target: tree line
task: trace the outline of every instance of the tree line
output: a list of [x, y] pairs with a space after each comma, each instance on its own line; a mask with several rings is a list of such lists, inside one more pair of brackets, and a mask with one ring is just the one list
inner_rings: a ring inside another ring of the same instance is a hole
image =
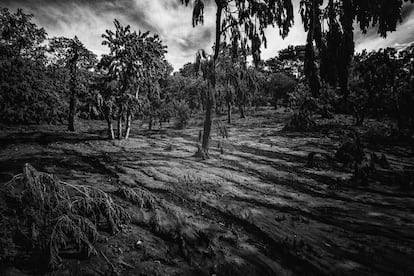
[[[108, 126], [108, 136], [112, 139], [129, 137], [133, 120], [138, 118], [147, 122], [150, 129], [157, 123], [167, 122], [173, 117], [177, 118], [177, 127], [186, 127], [193, 112], [204, 112], [204, 124], [199, 152], [204, 156], [208, 156], [209, 139], [215, 114], [226, 114], [228, 123], [232, 122], [232, 112], [236, 108], [242, 118], [246, 116], [246, 107], [270, 104], [276, 107], [282, 101], [297, 110], [289, 125], [300, 130], [305, 130], [314, 125], [312, 117], [315, 113], [328, 117], [334, 112], [352, 114], [357, 124], [362, 124], [367, 116], [389, 116], [397, 121], [400, 132], [412, 133], [414, 116], [410, 107], [413, 102], [413, 47], [398, 51], [390, 49], [355, 54], [353, 33], [355, 25], [364, 33], [371, 26], [377, 26], [379, 36], [385, 37], [389, 32], [395, 31], [402, 18], [401, 13], [405, 1], [382, 1], [320, 0], [301, 0], [300, 5], [300, 16], [307, 35], [306, 45], [283, 49], [278, 55], [266, 61], [261, 60], [261, 48], [267, 44], [265, 29], [269, 26], [275, 26], [283, 38], [287, 36], [293, 23], [293, 6], [291, 0], [215, 0], [216, 14], [215, 40], [211, 54], [204, 50], [198, 50], [195, 61], [184, 65], [178, 72], [172, 73], [173, 68], [165, 59], [167, 47], [156, 34], [132, 30], [115, 20], [113, 30], [107, 30], [102, 36], [102, 43], [108, 47], [108, 52], [99, 59], [76, 38], [58, 37], [48, 38], [46, 31], [32, 23], [32, 16], [19, 9], [15, 14], [4, 8], [0, 15], [0, 116], [2, 123], [67, 123], [69, 131], [76, 130], [76, 117], [105, 119]], [[183, 5], [193, 4], [192, 23], [194, 27], [204, 22], [204, 2], [200, 0], [180, 0]], [[252, 57], [253, 63], [248, 63], [248, 56]]]

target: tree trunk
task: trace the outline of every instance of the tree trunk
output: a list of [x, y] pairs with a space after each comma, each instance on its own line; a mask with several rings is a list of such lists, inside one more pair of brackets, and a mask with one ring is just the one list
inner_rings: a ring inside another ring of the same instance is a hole
[[130, 134], [132, 119], [132, 115], [128, 112], [126, 119], [126, 123], [125, 136], [124, 134], [125, 139], [128, 139]]
[[148, 126], [148, 130], [152, 131], [150, 130], [152, 130], [153, 120], [152, 115], [150, 115]]
[[364, 121], [364, 110], [359, 110], [355, 103], [351, 103], [352, 108], [354, 113], [355, 119], [355, 125], [358, 126], [362, 126]]
[[227, 105], [227, 118], [228, 124], [231, 124], [231, 104], [228, 100]]
[[120, 116], [118, 117], [117, 126], [117, 137], [118, 139], [122, 139], [122, 118], [123, 120], [122, 116]]
[[213, 112], [214, 102], [215, 84], [212, 83], [211, 86], [209, 83], [208, 88], [208, 93], [206, 103], [206, 110], [204, 123], [203, 130], [202, 149], [207, 153], [208, 151], [210, 136], [211, 129], [213, 120]]
[[315, 61], [315, 53], [313, 44], [315, 37], [315, 30], [319, 21], [317, 10], [320, 7], [316, 0], [313, 0], [312, 3], [311, 15], [309, 20], [309, 28], [307, 36], [307, 40], [305, 52], [305, 59], [304, 64], [305, 74], [308, 81], [312, 96], [316, 98], [319, 96], [321, 86], [318, 74], [318, 70]]
[[68, 128], [69, 131], [75, 131], [75, 125], [76, 107], [77, 98], [76, 100], [75, 90], [71, 92], [69, 108]]
[[240, 112], [240, 117], [241, 119], [245, 119], [246, 117], [245, 118], [245, 113], [243, 105], [241, 105], [239, 106]]
[[277, 110], [278, 108], [278, 100], [276, 96], [274, 96], [273, 103], [274, 109]]
[[107, 119], [108, 131], [108, 135], [109, 139], [114, 140], [115, 138], [113, 127], [112, 121], [111, 119]]
[[69, 63], [70, 79], [69, 84], [71, 96], [70, 94], [69, 112], [68, 125], [68, 130], [71, 131], [75, 131], [75, 124], [76, 110], [77, 100], [76, 96], [77, 74], [77, 63], [79, 56], [78, 52], [77, 51], [75, 47], [75, 51], [73, 56], [70, 60]]
[[341, 91], [342, 96], [346, 99], [350, 94], [349, 89], [349, 69], [354, 53], [355, 46], [354, 41], [354, 30], [353, 26], [354, 12], [354, 8], [351, 0], [343, 0], [343, 13], [340, 19], [341, 23], [343, 27], [343, 33], [341, 41], [340, 53], [340, 57], [338, 61], [339, 65], [338, 72], [339, 83]]
[[215, 99], [216, 79], [216, 63], [219, 53], [221, 33], [221, 20], [222, 12], [223, 8], [221, 0], [216, 0], [217, 9], [216, 18], [216, 23], [215, 48], [213, 60], [212, 76], [209, 76], [209, 81], [205, 110], [205, 119], [203, 129], [204, 129], [203, 133], [202, 146], [203, 153], [208, 156], [208, 151], [210, 136], [211, 129], [213, 120], [213, 111]]

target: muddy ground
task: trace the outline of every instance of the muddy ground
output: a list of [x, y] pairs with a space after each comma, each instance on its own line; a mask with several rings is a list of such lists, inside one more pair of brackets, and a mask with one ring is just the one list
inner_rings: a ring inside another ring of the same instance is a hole
[[[229, 137], [222, 139], [214, 129], [209, 161], [194, 157], [201, 120], [194, 120], [186, 130], [175, 130], [172, 124], [148, 132], [134, 124], [130, 140], [116, 141], [106, 140], [105, 123], [97, 121], [82, 122], [80, 130], [74, 134], [65, 131], [65, 126], [52, 126], [5, 128], [0, 135], [0, 182], [5, 182], [18, 173], [27, 161], [39, 170], [55, 174], [66, 182], [99, 186], [132, 212], [143, 212], [130, 202], [121, 199], [115, 192], [121, 186], [146, 189], [178, 213], [195, 239], [184, 244], [152, 230], [148, 225], [133, 222], [120, 233], [98, 244], [107, 259], [97, 256], [84, 260], [66, 260], [67, 267], [59, 275], [104, 275], [111, 263], [120, 275], [320, 275], [324, 274], [347, 275], [409, 275], [414, 273], [414, 192], [379, 173], [372, 175], [368, 185], [353, 185], [351, 170], [336, 161], [334, 155], [345, 133], [351, 129], [352, 119], [341, 116], [318, 122], [321, 126], [316, 132], [300, 133], [281, 131], [290, 113], [263, 110], [244, 119], [238, 119], [228, 127]], [[414, 154], [413, 145], [391, 141], [372, 143], [370, 139], [382, 125], [371, 120], [366, 128], [360, 129], [367, 152], [385, 154], [393, 171], [414, 171]], [[315, 168], [306, 167], [309, 152], [317, 152]], [[166, 224], [170, 218], [168, 214], [160, 214]]]

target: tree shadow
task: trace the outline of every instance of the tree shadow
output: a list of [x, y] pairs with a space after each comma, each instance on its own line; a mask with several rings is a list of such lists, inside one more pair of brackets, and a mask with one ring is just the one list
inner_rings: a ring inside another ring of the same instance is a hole
[[0, 146], [5, 147], [15, 144], [38, 144], [44, 146], [54, 143], [61, 142], [72, 144], [80, 143], [90, 141], [105, 140], [109, 139], [101, 134], [89, 133], [83, 133], [81, 134], [77, 133], [61, 132], [43, 132], [33, 131], [35, 132], [13, 133], [8, 135], [0, 138]]

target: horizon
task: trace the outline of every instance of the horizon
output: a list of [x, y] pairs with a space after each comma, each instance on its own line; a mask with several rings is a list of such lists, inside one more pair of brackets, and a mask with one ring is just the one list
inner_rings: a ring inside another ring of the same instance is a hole
[[[49, 37], [59, 36], [72, 37], [77, 36], [82, 43], [99, 57], [103, 54], [108, 53], [107, 47], [102, 45], [101, 35], [108, 29], [114, 29], [113, 22], [116, 18], [122, 25], [130, 25], [132, 30], [139, 31], [148, 31], [158, 34], [167, 47], [166, 59], [172, 64], [174, 71], [178, 71], [184, 64], [194, 61], [196, 50], [203, 49], [210, 53], [214, 43], [215, 13], [214, 5], [207, 4], [205, 10], [205, 20], [204, 25], [193, 28], [191, 23], [192, 17], [192, 8], [180, 4], [178, 0], [167, 1], [159, 0], [98, 0], [87, 2], [79, 0], [62, 1], [42, 0], [34, 2], [29, 0], [5, 0], [0, 2], [0, 7], [9, 9], [14, 13], [19, 7], [26, 13], [33, 14], [33, 22], [45, 29]], [[370, 28], [367, 33], [363, 34], [355, 27], [355, 49], [357, 53], [365, 49], [369, 51], [389, 47], [397, 47], [414, 42], [414, 5], [405, 4], [402, 13], [403, 22], [399, 25], [397, 31], [388, 34], [386, 39], [380, 37], [375, 28]], [[295, 22], [285, 40], [281, 38], [276, 28], [268, 28], [266, 32], [268, 43], [268, 48], [262, 47], [261, 59], [266, 60], [276, 56], [280, 50], [286, 48], [290, 45], [304, 45], [306, 41], [306, 35], [300, 18], [298, 1], [293, 1], [294, 6]]]

